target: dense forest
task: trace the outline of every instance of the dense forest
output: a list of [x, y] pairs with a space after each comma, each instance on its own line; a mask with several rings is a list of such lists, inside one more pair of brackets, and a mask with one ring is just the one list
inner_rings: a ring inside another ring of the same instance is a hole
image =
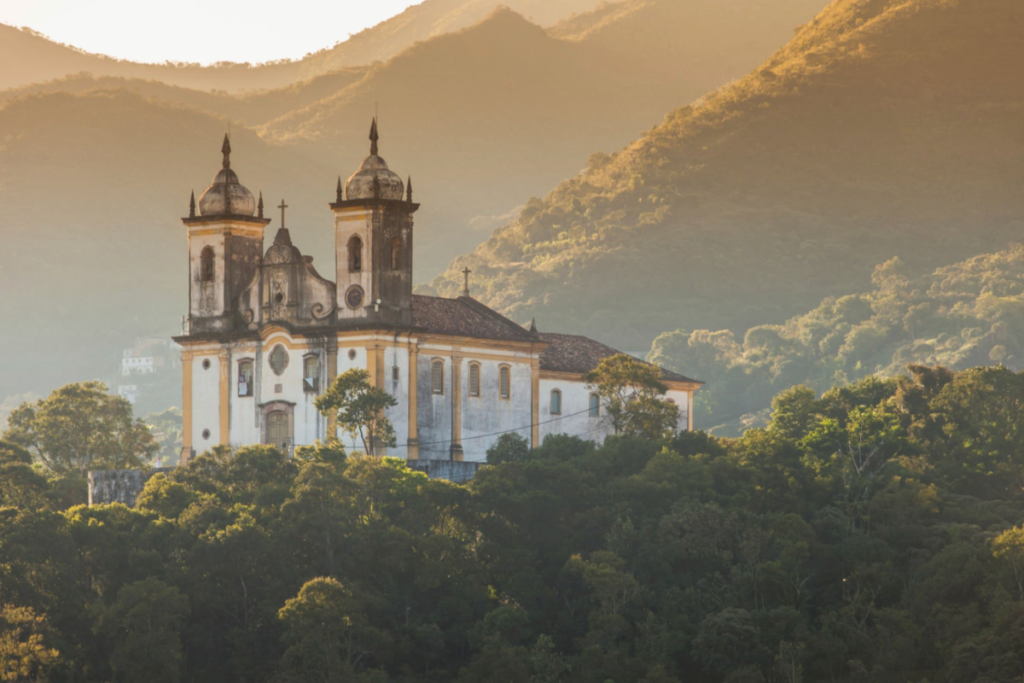
[[957, 370], [988, 364], [1002, 364], [1014, 370], [1024, 370], [1024, 246], [1017, 244], [999, 252], [984, 254], [916, 278], [898, 257], [877, 267], [872, 277], [873, 289], [861, 294], [827, 298], [812, 310], [782, 324], [753, 327], [739, 340], [730, 330], [678, 330], [657, 337], [648, 359], [669, 369], [697, 373], [708, 385], [696, 395], [696, 424], [722, 435], [736, 435], [749, 426], [765, 424], [773, 396], [793, 386], [806, 385], [820, 392], [871, 375], [887, 377], [906, 372], [908, 363], [942, 365]]
[[769, 425], [729, 440], [692, 432], [661, 439], [611, 438], [601, 447], [570, 437], [550, 438], [532, 454], [504, 443], [488, 454], [493, 463], [466, 487], [426, 479], [397, 460], [348, 456], [330, 444], [298, 450], [292, 459], [268, 447], [216, 450], [149, 481], [136, 506], [81, 506], [84, 484], [75, 471], [53, 472], [33, 467], [27, 450], [7, 440], [0, 456], [0, 681], [364, 681], [662, 682], [933, 681], [984, 683], [1019, 680], [1024, 673], [1024, 412], [1024, 376], [1002, 367], [954, 371], [914, 365], [907, 377], [868, 379], [822, 394], [798, 387], [776, 396]]

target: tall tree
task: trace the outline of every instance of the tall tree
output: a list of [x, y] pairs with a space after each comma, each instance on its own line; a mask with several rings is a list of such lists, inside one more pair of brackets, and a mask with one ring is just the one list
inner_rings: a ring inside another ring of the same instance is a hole
[[55, 473], [75, 472], [84, 477], [88, 470], [98, 468], [122, 469], [140, 466], [157, 451], [158, 445], [146, 425], [134, 417], [131, 404], [122, 397], [110, 395], [104, 383], [92, 381], [67, 385], [54, 391], [47, 398], [31, 403], [25, 402], [11, 413], [4, 439], [24, 447]]
[[655, 366], [638, 360], [625, 354], [616, 354], [601, 361], [597, 367], [587, 375], [586, 381], [601, 397], [605, 413], [616, 434], [656, 438], [674, 433], [678, 428], [679, 408], [663, 398], [669, 388], [661, 381], [661, 370]]
[[385, 411], [398, 405], [397, 401], [385, 391], [373, 386], [369, 380], [369, 374], [364, 370], [356, 368], [345, 372], [336, 379], [328, 391], [316, 399], [316, 407], [326, 416], [334, 416], [340, 429], [353, 438], [359, 438], [367, 455], [375, 455], [378, 448], [386, 446], [394, 447], [396, 440], [395, 431], [391, 422], [385, 415]]

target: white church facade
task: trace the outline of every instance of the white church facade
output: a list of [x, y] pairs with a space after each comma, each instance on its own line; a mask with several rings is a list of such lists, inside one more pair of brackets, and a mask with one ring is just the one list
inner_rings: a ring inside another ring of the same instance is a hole
[[[184, 460], [219, 444], [235, 447], [265, 442], [287, 450], [338, 435], [350, 450], [361, 449], [314, 407], [315, 400], [337, 376], [355, 367], [367, 371], [371, 382], [394, 397], [398, 404], [386, 412], [396, 431], [397, 446], [385, 449], [387, 455], [409, 459], [485, 461], [487, 449], [505, 432], [518, 432], [536, 446], [549, 434], [568, 434], [599, 441], [611, 432], [600, 402], [583, 377], [616, 350], [582, 336], [540, 333], [534, 325], [523, 327], [470, 297], [468, 288], [456, 299], [412, 294], [413, 217], [419, 205], [413, 202], [411, 181], [406, 185], [378, 154], [377, 122], [373, 122], [370, 155], [343, 186], [339, 178], [334, 202], [330, 204], [335, 232], [335, 280], [325, 279], [293, 244], [283, 223], [269, 248], [264, 249], [264, 232], [271, 221], [263, 217], [262, 194], [257, 202], [230, 167], [230, 142], [224, 138], [222, 169], [183, 221], [187, 229], [190, 267], [188, 329], [174, 340], [182, 346]], [[692, 428], [693, 395], [701, 383], [663, 370], [668, 398], [679, 406], [682, 430]]]

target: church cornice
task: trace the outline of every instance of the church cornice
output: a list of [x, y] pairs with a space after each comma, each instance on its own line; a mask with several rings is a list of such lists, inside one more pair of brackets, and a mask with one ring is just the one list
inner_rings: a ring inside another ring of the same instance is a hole
[[207, 225], [217, 223], [241, 223], [254, 226], [264, 227], [272, 222], [270, 219], [255, 218], [251, 216], [224, 214], [226, 215], [185, 217], [181, 218], [182, 223], [187, 226], [198, 225]]
[[369, 198], [367, 199], [346, 200], [339, 202], [334, 202], [329, 204], [330, 208], [334, 210], [338, 210], [358, 208], [366, 209], [387, 208], [395, 209], [410, 213], [414, 213], [421, 205], [417, 203], [412, 203], [404, 200], [384, 199], [383, 198], [377, 199]]

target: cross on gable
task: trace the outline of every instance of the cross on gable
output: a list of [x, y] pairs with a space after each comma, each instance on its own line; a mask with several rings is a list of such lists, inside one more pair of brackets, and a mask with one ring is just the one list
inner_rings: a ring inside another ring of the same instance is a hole
[[281, 227], [284, 228], [285, 226], [285, 211], [288, 207], [283, 198], [281, 203], [278, 207], [281, 211]]

